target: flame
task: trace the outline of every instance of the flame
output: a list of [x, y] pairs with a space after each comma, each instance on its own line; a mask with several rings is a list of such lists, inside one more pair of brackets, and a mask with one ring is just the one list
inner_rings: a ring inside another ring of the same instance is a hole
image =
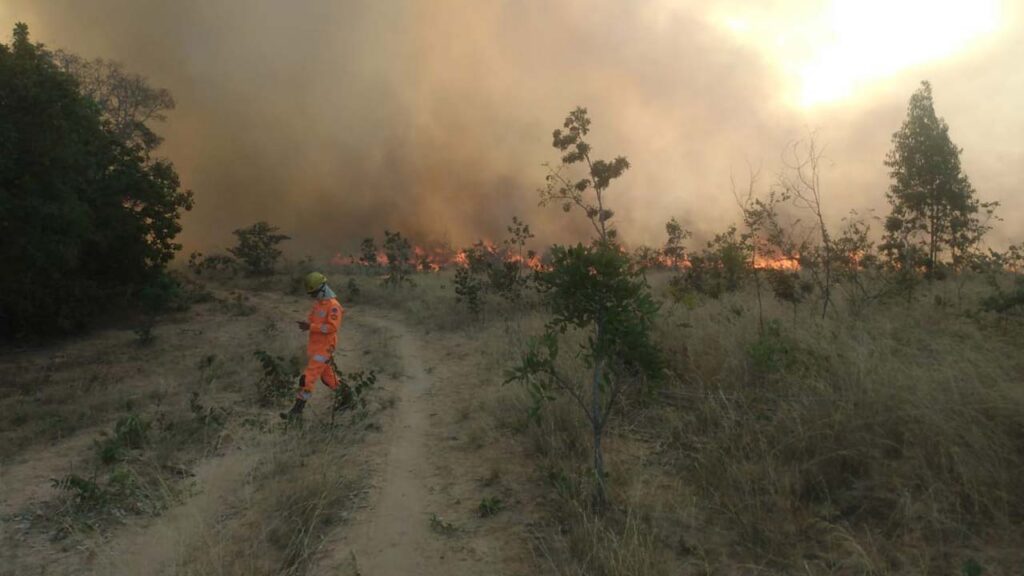
[[[468, 267], [470, 263], [470, 250], [476, 251], [484, 257], [498, 259], [502, 261], [516, 263], [533, 270], [542, 270], [546, 268], [541, 259], [541, 255], [531, 252], [525, 255], [513, 252], [486, 239], [481, 239], [470, 249], [455, 250], [445, 245], [435, 245], [425, 246], [417, 244], [412, 246], [409, 262], [419, 272], [437, 272], [455, 267]], [[334, 266], [354, 266], [365, 267], [369, 265], [359, 257], [352, 255], [344, 255], [339, 252], [331, 258], [330, 263]], [[376, 254], [374, 265], [385, 266], [389, 263], [386, 253], [380, 249]]]
[[798, 257], [779, 256], [775, 257], [756, 256], [753, 265], [754, 269], [761, 269], [795, 271], [799, 271], [801, 268]]
[[[487, 239], [481, 239], [472, 248], [456, 250], [447, 245], [440, 244], [427, 246], [416, 244], [412, 246], [409, 262], [419, 272], [438, 272], [449, 269], [469, 266], [472, 251], [484, 257], [517, 264], [529, 269], [541, 271], [550, 269], [542, 261], [541, 255], [530, 251], [524, 255], [510, 250]], [[800, 271], [799, 255], [769, 255], [758, 254], [753, 261], [753, 268], [763, 270], [777, 270]], [[692, 263], [688, 258], [670, 256], [659, 252], [652, 255], [648, 263], [654, 268], [668, 270], [682, 270], [692, 268]], [[334, 266], [368, 266], [361, 258], [351, 255], [343, 256], [339, 251], [329, 262]], [[375, 265], [383, 267], [389, 263], [386, 253], [379, 249], [375, 257]], [[859, 262], [861, 255], [851, 255], [855, 262]], [[620, 246], [620, 250], [625, 252], [625, 248]]]

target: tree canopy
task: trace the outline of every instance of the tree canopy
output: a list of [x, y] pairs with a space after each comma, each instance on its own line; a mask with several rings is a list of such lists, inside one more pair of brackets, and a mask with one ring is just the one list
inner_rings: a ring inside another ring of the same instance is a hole
[[931, 84], [922, 81], [921, 87], [911, 96], [906, 119], [892, 138], [893, 146], [886, 158], [885, 164], [890, 169], [891, 183], [887, 196], [892, 209], [886, 223], [886, 241], [884, 246], [893, 258], [905, 267], [923, 266], [928, 272], [934, 272], [944, 254], [948, 252], [954, 266], [959, 267], [962, 258], [988, 229], [982, 215], [991, 215], [995, 204], [981, 203], [960, 163], [961, 150], [950, 140], [948, 123], [935, 113]]
[[181, 229], [180, 212], [192, 208], [192, 192], [181, 190], [178, 176], [170, 162], [152, 157], [152, 140], [138, 138], [138, 131], [123, 132], [104, 115], [103, 105], [84, 93], [77, 79], [61, 68], [44, 45], [31, 43], [27, 25], [18, 23], [10, 45], [0, 44], [0, 260], [5, 265], [0, 280], [0, 335], [53, 334], [80, 328], [109, 304], [131, 296], [158, 277], [180, 246], [174, 240]]

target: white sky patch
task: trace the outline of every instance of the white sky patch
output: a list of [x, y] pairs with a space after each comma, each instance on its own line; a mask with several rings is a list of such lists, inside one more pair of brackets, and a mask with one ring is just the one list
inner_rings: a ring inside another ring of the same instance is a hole
[[962, 54], [982, 39], [998, 32], [1003, 27], [1002, 0], [832, 0], [814, 11], [807, 2], [773, 3], [770, 10], [742, 7], [737, 3], [729, 3], [712, 10], [711, 20], [741, 41], [752, 45], [765, 52], [791, 82], [790, 99], [794, 104], [807, 107], [840, 101], [868, 89], [874, 84], [908, 69]]

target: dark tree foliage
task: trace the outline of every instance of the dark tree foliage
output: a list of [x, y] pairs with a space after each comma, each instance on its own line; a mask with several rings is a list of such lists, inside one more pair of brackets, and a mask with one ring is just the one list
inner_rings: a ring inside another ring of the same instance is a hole
[[683, 228], [681, 224], [673, 217], [665, 224], [667, 238], [666, 242], [661, 251], [668, 264], [675, 266], [681, 266], [686, 259], [685, 240], [691, 237], [691, 232]]
[[[520, 365], [512, 370], [508, 378], [526, 383], [538, 409], [541, 401], [551, 398], [555, 392], [568, 394], [576, 401], [591, 427], [594, 444], [594, 469], [596, 480], [595, 504], [600, 508], [606, 504], [605, 475], [602, 441], [608, 421], [614, 413], [621, 393], [632, 387], [644, 387], [661, 376], [663, 360], [650, 334], [659, 308], [642, 273], [629, 256], [612, 245], [595, 243], [591, 245], [553, 246], [551, 250], [551, 268], [537, 274], [538, 287], [544, 295], [552, 316], [544, 336], [532, 341]], [[561, 335], [572, 329], [581, 330], [588, 336], [582, 349], [567, 354], [581, 356], [591, 372], [585, 377], [560, 370]]]
[[472, 315], [478, 315], [483, 311], [486, 295], [491, 292], [513, 304], [520, 302], [532, 276], [528, 272], [528, 262], [536, 257], [536, 253], [526, 248], [527, 242], [534, 237], [529, 226], [514, 216], [511, 224], [507, 226], [508, 236], [502, 241], [500, 246], [495, 246], [479, 241], [461, 252], [465, 257], [465, 265], [455, 270], [454, 283], [457, 303], [465, 303]]
[[456, 302], [461, 303], [465, 303], [471, 314], [478, 315], [481, 313], [483, 306], [483, 295], [484, 287], [483, 282], [480, 277], [471, 270], [469, 266], [456, 268], [453, 282], [456, 295]]
[[529, 226], [514, 216], [512, 222], [507, 228], [509, 236], [502, 242], [503, 252], [497, 260], [493, 259], [489, 274], [492, 289], [498, 294], [510, 302], [516, 303], [521, 300], [523, 291], [527, 285], [529, 277], [525, 272], [526, 260], [535, 257], [535, 252], [526, 249], [527, 242], [534, 237]]
[[268, 275], [273, 274], [274, 268], [282, 253], [277, 247], [282, 242], [291, 238], [286, 235], [278, 234], [279, 228], [272, 226], [266, 222], [260, 221], [246, 228], [238, 229], [233, 232], [238, 242], [236, 246], [227, 250], [244, 264], [251, 275]]
[[749, 243], [739, 233], [733, 224], [724, 232], [715, 235], [700, 252], [694, 252], [689, 255], [689, 266], [670, 280], [670, 288], [676, 299], [682, 299], [688, 293], [700, 294], [717, 299], [723, 294], [739, 290], [750, 273], [751, 248]]
[[892, 181], [887, 196], [892, 210], [885, 224], [886, 237], [883, 247], [897, 266], [907, 269], [922, 267], [932, 276], [937, 271], [944, 253], [948, 252], [954, 267], [959, 270], [964, 262], [965, 255], [975, 247], [988, 230], [987, 223], [997, 204], [980, 202], [967, 176], [961, 169], [959, 148], [950, 140], [948, 124], [935, 113], [931, 85], [923, 81], [921, 86], [911, 97], [905, 122], [892, 138], [893, 147], [885, 159]]
[[7, 336], [23, 334], [51, 335], [78, 329], [111, 304], [137, 293], [139, 289], [159, 277], [179, 246], [174, 240], [180, 230], [179, 213], [192, 207], [192, 193], [181, 190], [177, 174], [170, 163], [150, 156], [151, 149], [114, 131], [97, 103], [82, 93], [76, 78], [61, 70], [48, 50], [30, 41], [27, 25], [17, 24], [11, 45], [0, 45], [0, 260], [5, 265], [0, 280], [0, 334]]
[[360, 263], [369, 268], [375, 268], [378, 264], [378, 250], [372, 237], [366, 237], [361, 241], [360, 248], [360, 255], [359, 259]]
[[393, 233], [385, 230], [384, 252], [387, 260], [387, 275], [384, 280], [384, 285], [395, 288], [407, 283], [412, 285], [412, 281], [409, 277], [414, 271], [412, 259], [412, 248], [410, 242], [398, 232]]

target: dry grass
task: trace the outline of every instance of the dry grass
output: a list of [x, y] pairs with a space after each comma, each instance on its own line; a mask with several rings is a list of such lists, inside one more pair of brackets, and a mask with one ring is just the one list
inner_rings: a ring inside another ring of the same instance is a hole
[[[4, 531], [4, 547], [15, 546], [15, 540], [29, 538], [39, 550], [55, 553], [61, 562], [75, 562], [70, 551], [95, 549], [100, 539], [121, 537], [124, 523], [136, 527], [145, 516], [163, 515], [169, 508], [192, 499], [192, 475], [206, 459], [231, 451], [239, 444], [249, 444], [273, 429], [267, 420], [277, 415], [256, 408], [253, 387], [261, 369], [252, 354], [257, 347], [282, 356], [300, 351], [290, 316], [241, 291], [238, 298], [223, 291], [217, 300], [156, 321], [151, 342], [141, 343], [131, 329], [108, 329], [39, 348], [6, 352], [0, 359], [0, 367], [6, 375], [0, 397], [0, 456], [6, 482], [18, 482], [4, 498], [20, 518], [17, 530]], [[260, 496], [268, 509], [290, 507], [295, 513], [275, 516], [289, 528], [268, 532], [286, 565], [302, 567], [306, 542], [279, 543], [293, 528], [322, 522], [315, 500], [299, 501], [295, 498], [326, 498], [342, 489], [331, 484], [339, 475], [325, 473], [307, 478], [297, 473], [287, 481], [295, 488], [309, 489], [301, 496], [280, 486], [280, 497], [293, 499], [279, 504], [268, 493]], [[117, 421], [131, 415], [147, 425], [145, 442], [121, 446], [114, 429]], [[27, 553], [11, 551], [9, 565], [0, 572], [23, 573], [49, 556]], [[381, 341], [368, 361], [394, 364], [394, 351]], [[308, 463], [282, 445], [280, 458], [296, 458], [300, 467]], [[387, 398], [374, 396], [373, 411], [387, 404]], [[49, 489], [50, 477], [63, 481], [56, 491]], [[313, 430], [311, 443], [322, 439]], [[248, 540], [250, 536], [239, 531], [238, 538]], [[26, 480], [46, 486], [25, 485]], [[55, 536], [61, 544], [48, 543]], [[329, 497], [322, 505], [333, 506]]]
[[355, 502], [361, 495], [362, 486], [358, 471], [350, 468], [350, 438], [342, 438], [343, 428], [310, 427], [302, 431], [293, 430], [280, 439], [264, 460], [245, 480], [225, 513], [221, 514], [215, 524], [201, 527], [188, 545], [176, 571], [179, 575], [294, 575], [306, 573], [315, 561], [327, 534], [346, 519]]
[[[589, 435], [574, 407], [563, 401], [548, 404], [537, 422], [526, 418], [529, 399], [515, 387], [496, 388], [502, 373], [545, 319], [534, 303], [512, 310], [493, 302], [488, 318], [474, 318], [457, 305], [444, 275], [417, 276], [418, 287], [393, 292], [363, 289], [363, 300], [398, 309], [422, 326], [471, 334], [464, 356], [476, 356], [481, 380], [493, 386], [471, 409], [493, 415], [493, 426], [468, 418], [470, 443], [482, 445], [497, 434], [516, 433], [534, 459], [538, 481], [548, 485], [551, 522], [537, 530], [537, 554], [560, 574], [862, 574], [952, 574], [976, 563], [993, 574], [1022, 569], [1024, 499], [1018, 484], [1024, 473], [1024, 358], [1019, 348], [1024, 332], [1018, 318], [998, 319], [976, 312], [979, 286], [968, 284], [960, 299], [952, 282], [925, 287], [910, 306], [902, 300], [853, 309], [841, 300], [838, 311], [821, 321], [811, 303], [794, 311], [765, 297], [766, 335], [759, 335], [754, 294], [734, 294], [690, 308], [665, 302], [656, 335], [674, 374], [655, 397], [630, 396], [610, 435], [608, 455], [615, 509], [601, 516], [590, 513]], [[655, 292], [664, 297], [664, 277], [653, 277]]]
[[[1024, 469], [1021, 423], [1024, 419], [1023, 359], [1015, 352], [1021, 329], [964, 317], [925, 302], [910, 306], [885, 305], [854, 318], [845, 315], [822, 322], [808, 320], [759, 338], [748, 300], [738, 297], [693, 310], [669, 309], [662, 319], [659, 336], [679, 377], [637, 420], [642, 436], [660, 440], [663, 464], [685, 478], [700, 494], [707, 508], [704, 521], [731, 534], [730, 555], [767, 570], [783, 571], [804, 564], [815, 573], [841, 573], [853, 569], [881, 573], [951, 573], [971, 557], [997, 569], [1010, 569], [1013, 558], [999, 557], [998, 548], [1022, 542], [1019, 527], [1024, 501], [1016, 487]], [[694, 525], [695, 538], [705, 526]]]
[[[529, 397], [521, 387], [502, 384], [503, 373], [546, 320], [534, 297], [515, 307], [491, 297], [482, 318], [456, 303], [450, 279], [445, 273], [417, 275], [415, 287], [387, 290], [373, 277], [356, 276], [361, 294], [349, 305], [394, 309], [427, 332], [443, 331], [458, 345], [438, 361], [469, 366], [461, 378], [479, 379], [479, 393], [461, 403], [451, 416], [467, 449], [480, 451], [511, 436], [530, 461], [480, 462], [480, 483], [489, 493], [527, 497], [541, 487], [545, 521], [533, 526], [536, 554], [551, 571], [564, 575], [773, 574], [960, 574], [973, 564], [992, 574], [1013, 574], [1024, 570], [1024, 494], [1019, 490], [1024, 471], [1024, 330], [1019, 317], [998, 318], [977, 312], [977, 285], [968, 286], [961, 301], [953, 284], [928, 286], [910, 306], [901, 301], [854, 309], [841, 302], [836, 313], [821, 321], [810, 303], [794, 312], [765, 298], [766, 334], [759, 334], [754, 295], [743, 292], [689, 307], [666, 302], [657, 325], [657, 339], [671, 366], [671, 376], [655, 395], [629, 395], [608, 436], [607, 453], [613, 509], [601, 514], [591, 513], [590, 436], [576, 407], [564, 399], [548, 403], [536, 420], [528, 418]], [[180, 574], [298, 574], [307, 569], [329, 528], [341, 520], [362, 486], [341, 472], [350, 457], [331, 429], [309, 429], [278, 438], [269, 458], [245, 482], [229, 514], [201, 530], [179, 566]], [[86, 346], [58, 348], [55, 362], [42, 355], [9, 357], [3, 368], [16, 375], [0, 405], [13, 418], [0, 426], [9, 457], [60, 432], [95, 423], [94, 412], [115, 417], [127, 411], [124, 392], [132, 390], [132, 371], [144, 365], [114, 359], [134, 343], [128, 331], [91, 338]], [[162, 405], [170, 422], [188, 417], [186, 398], [194, 389], [213, 400], [219, 390], [247, 394], [244, 382], [256, 373], [250, 350], [216, 353], [206, 364], [184, 368], [170, 331], [187, 328], [159, 324], [151, 350], [164, 359], [174, 384], [145, 386], [128, 397], [133, 405]], [[384, 333], [367, 326], [362, 342], [341, 341], [348, 362], [341, 369], [374, 368], [396, 377], [402, 370]], [[220, 434], [206, 427], [181, 428], [149, 448], [162, 462], [186, 461], [217, 449]], [[234, 317], [246, 332], [266, 323], [262, 337], [278, 341], [277, 319], [239, 314], [224, 299], [206, 320]], [[294, 291], [295, 274], [238, 282], [268, 291]], [[32, 385], [35, 378], [70, 380], [67, 389]], [[515, 472], [524, 465], [534, 471], [532, 489]], [[335, 274], [332, 283], [343, 295], [348, 276]], [[652, 278], [656, 293], [664, 297], [664, 277]], [[386, 409], [389, 399], [380, 396], [374, 410]], [[223, 351], [219, 340], [206, 347]]]

